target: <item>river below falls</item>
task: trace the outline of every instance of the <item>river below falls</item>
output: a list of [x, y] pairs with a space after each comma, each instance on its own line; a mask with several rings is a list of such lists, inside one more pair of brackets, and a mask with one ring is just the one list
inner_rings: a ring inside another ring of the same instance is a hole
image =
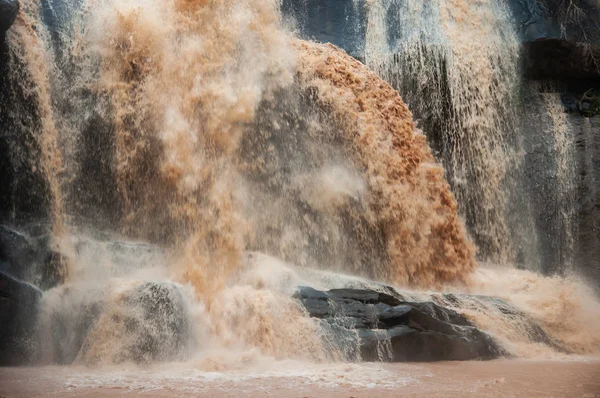
[[202, 370], [190, 363], [159, 365], [143, 368], [124, 366], [98, 369], [72, 366], [66, 367], [25, 367], [0, 369], [0, 397], [118, 397], [123, 396], [170, 397], [205, 396], [216, 397], [391, 397], [401, 396], [420, 397], [600, 397], [600, 357], [571, 357], [557, 360], [532, 360], [506, 359], [483, 362], [444, 362], [424, 364], [313, 364], [290, 361], [270, 361], [241, 370]]

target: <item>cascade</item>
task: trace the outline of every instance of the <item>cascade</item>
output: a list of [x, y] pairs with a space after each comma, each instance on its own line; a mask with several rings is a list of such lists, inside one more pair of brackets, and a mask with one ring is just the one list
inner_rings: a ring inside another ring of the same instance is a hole
[[[7, 34], [7, 76], [0, 87], [14, 89], [14, 112], [1, 111], [11, 128], [0, 129], [0, 150], [6, 150], [15, 174], [9, 203], [0, 202], [0, 287], [36, 310], [16, 317], [17, 338], [0, 346], [8, 363], [73, 364], [104, 368], [119, 364], [151, 365], [157, 362], [180, 362], [205, 372], [234, 372], [270, 361], [310, 363], [465, 360], [516, 356], [530, 358], [597, 354], [600, 346], [600, 304], [591, 290], [576, 275], [538, 276], [537, 237], [532, 235], [523, 183], [522, 127], [512, 115], [518, 103], [518, 44], [501, 2], [486, 0], [471, 8], [460, 1], [368, 0], [364, 65], [335, 46], [300, 39], [289, 28], [279, 0], [120, 0], [75, 2], [23, 0], [21, 13]], [[573, 261], [577, 248], [574, 198], [576, 167], [584, 167], [593, 180], [594, 158], [574, 165], [574, 129], [555, 94], [540, 94], [537, 103], [552, 134], [555, 178], [556, 226], [565, 233], [560, 242], [561, 264]], [[591, 120], [582, 128], [584, 139], [592, 143]], [[28, 194], [43, 197], [37, 202], [19, 203]], [[41, 188], [28, 190], [24, 183], [31, 180]], [[361, 9], [359, 1], [350, 2], [353, 13]], [[46, 271], [54, 266], [60, 271], [51, 278]]]
[[515, 115], [517, 110], [519, 44], [517, 34], [509, 20], [509, 14], [503, 2], [491, 0], [468, 6], [461, 1], [367, 1], [368, 20], [365, 48], [365, 63], [401, 92], [429, 137], [445, 166], [448, 178], [479, 249], [481, 258], [501, 263], [521, 262], [531, 268], [536, 268], [535, 237], [526, 218], [528, 202], [519, 188], [523, 155]]

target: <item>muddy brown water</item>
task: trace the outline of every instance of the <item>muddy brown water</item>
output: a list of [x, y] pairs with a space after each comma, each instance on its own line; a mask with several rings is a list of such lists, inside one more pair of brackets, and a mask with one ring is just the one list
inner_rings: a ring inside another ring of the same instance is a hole
[[377, 397], [565, 397], [600, 397], [600, 358], [578, 357], [556, 360], [533, 360], [507, 359], [485, 362], [445, 362], [425, 364], [312, 364], [289, 361], [273, 361], [267, 364], [255, 364], [244, 370], [208, 371], [189, 363], [163, 365], [141, 369], [127, 366], [96, 369], [83, 367], [66, 367], [6, 368], [0, 370], [0, 396], [4, 398], [31, 397], [188, 397], [196, 396], [219, 397]]

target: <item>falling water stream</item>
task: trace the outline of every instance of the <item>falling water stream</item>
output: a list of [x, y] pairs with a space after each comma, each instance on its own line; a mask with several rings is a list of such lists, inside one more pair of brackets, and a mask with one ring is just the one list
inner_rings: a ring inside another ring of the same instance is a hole
[[480, 1], [473, 5], [463, 1], [380, 0], [367, 2], [368, 16], [365, 55], [367, 65], [399, 90], [438, 150], [461, 211], [469, 222], [469, 228], [478, 247], [480, 258], [502, 263], [527, 262], [530, 268], [535, 268], [534, 238], [527, 228], [526, 212], [522, 210], [524, 203], [514, 204], [520, 197], [518, 190], [518, 179], [523, 160], [520, 136], [515, 122], [517, 110], [519, 41], [504, 2], [493, 0]]
[[[303, 41], [284, 28], [279, 0], [160, 0], [85, 1], [75, 4], [44, 3], [44, 19], [36, 0], [23, 0], [20, 16], [8, 33], [11, 71], [37, 111], [32, 117], [39, 156], [29, 160], [45, 179], [54, 246], [65, 260], [64, 283], [44, 293], [40, 312], [43, 364], [73, 364], [63, 368], [47, 367], [40, 370], [57, 396], [80, 393], [102, 397], [101, 387], [142, 392], [163, 391], [194, 393], [198, 383], [215, 388], [215, 394], [235, 395], [238, 381], [258, 396], [257, 382], [269, 391], [279, 383], [312, 383], [315, 390], [380, 388], [382, 394], [420, 382], [420, 368], [396, 368], [362, 364], [354, 349], [346, 351], [329, 345], [330, 333], [291, 297], [298, 285], [326, 289], [352, 287], [382, 289], [375, 281], [392, 285], [414, 300], [432, 300], [456, 310], [499, 341], [513, 356], [546, 361], [600, 353], [600, 303], [578, 277], [548, 277], [506, 266], [529, 257], [522, 230], [511, 231], [511, 207], [522, 155], [516, 126], [510, 115], [516, 103], [518, 40], [506, 22], [508, 12], [495, 0], [479, 1], [473, 8], [460, 1], [369, 1], [365, 66], [333, 46]], [[158, 335], [173, 328], [182, 333], [152, 355], [134, 332], [136, 323], [148, 322], [130, 300], [139, 291], [156, 294], [152, 282], [164, 284], [163, 290], [185, 313], [162, 307], [165, 323], [145, 325]], [[554, 96], [544, 96], [555, 134], [561, 202], [569, 203], [572, 186], [570, 130]], [[564, 351], [531, 341], [521, 318], [489, 304], [482, 295], [501, 297], [535, 319]], [[409, 109], [421, 117], [439, 121], [441, 166]], [[177, 376], [161, 365], [138, 372], [131, 362], [152, 366], [157, 361], [176, 361]], [[560, 212], [565, 231], [572, 231], [573, 207]], [[98, 318], [84, 335], [77, 332], [88, 315]], [[56, 318], [69, 327], [51, 335]], [[471, 294], [454, 300], [436, 292]], [[574, 250], [573, 235], [566, 235], [566, 251]], [[389, 17], [402, 31], [389, 31]], [[91, 384], [86, 374], [92, 372], [100, 384]], [[358, 344], [350, 335], [347, 347]]]
[[575, 247], [575, 241], [577, 234], [575, 222], [576, 218], [576, 172], [577, 168], [575, 162], [575, 138], [572, 127], [564, 110], [559, 94], [544, 94], [543, 98], [551, 123], [551, 129], [554, 134], [554, 145], [556, 153], [557, 187], [558, 196], [557, 201], [560, 205], [559, 215], [560, 223], [559, 230], [563, 232], [559, 239], [562, 244], [560, 256], [563, 264], [567, 271], [572, 271]]

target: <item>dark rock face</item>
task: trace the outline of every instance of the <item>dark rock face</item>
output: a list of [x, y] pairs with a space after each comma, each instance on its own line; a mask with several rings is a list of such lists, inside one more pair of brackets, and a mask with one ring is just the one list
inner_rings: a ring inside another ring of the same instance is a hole
[[353, 56], [360, 56], [364, 54], [364, 38], [366, 34], [366, 8], [363, 1], [347, 0], [282, 0], [282, 10], [285, 15], [293, 19], [300, 33], [304, 37], [322, 42], [330, 42], [342, 48]]
[[6, 31], [10, 28], [14, 21], [20, 8], [18, 0], [0, 0], [0, 36], [3, 36]]
[[[513, 20], [523, 42], [531, 42], [542, 39], [558, 39], [570, 41], [600, 44], [600, 5], [594, 0], [505, 0], [512, 12]], [[341, 0], [303, 0], [284, 0], [282, 7], [284, 14], [295, 20], [302, 36], [324, 42], [330, 42], [344, 49], [353, 56], [363, 55], [365, 45], [367, 5], [365, 1]], [[395, 34], [390, 32], [391, 37]]]
[[122, 354], [122, 360], [138, 363], [149, 363], [157, 361], [168, 361], [182, 358], [185, 354], [185, 348], [189, 346], [190, 340], [190, 326], [183, 296], [180, 290], [176, 285], [168, 284], [146, 283], [134, 291], [125, 301], [125, 305], [129, 307], [128, 315], [125, 324], [127, 333], [133, 336], [132, 344], [126, 346]]
[[39, 321], [39, 338], [41, 342], [40, 359], [45, 363], [70, 364], [75, 361], [88, 334], [100, 316], [104, 308], [104, 295], [101, 289], [66, 287], [49, 292], [44, 299], [41, 315]]
[[523, 41], [528, 42], [540, 39], [562, 39], [574, 42], [588, 42], [600, 44], [600, 7], [597, 1], [593, 0], [507, 0], [511, 8]]
[[594, 45], [587, 43], [578, 43], [570, 42], [558, 39], [544, 39], [531, 42], [525, 43], [523, 48], [524, 60], [524, 73], [527, 78], [535, 80], [585, 80], [600, 79], [600, 46]]
[[[538, 225], [538, 245], [542, 270], [546, 274], [560, 274], [563, 270], [562, 265], [570, 259], [578, 272], [582, 276], [599, 290], [600, 286], [600, 142], [600, 117], [585, 117], [583, 105], [586, 97], [593, 97], [592, 92], [585, 88], [575, 93], [551, 94], [541, 94], [532, 91], [525, 99], [521, 129], [525, 132], [525, 167], [527, 179], [525, 183], [530, 188], [533, 206], [532, 211]], [[548, 95], [559, 97], [565, 109], [558, 109], [560, 118], [564, 121], [564, 128], [569, 140], [566, 144], [570, 147], [569, 169], [571, 172], [568, 186], [561, 189], [558, 183], [558, 150], [562, 147], [556, 141], [554, 123], [550, 114], [558, 110], [550, 110], [543, 97]], [[564, 236], [565, 227], [561, 214], [561, 194], [568, 199], [569, 211], [573, 211], [568, 227], [573, 237], [573, 247], [569, 247]]]
[[31, 362], [36, 351], [35, 327], [39, 303], [42, 294], [40, 290], [27, 283], [19, 281], [0, 271], [0, 366], [11, 366], [27, 364]]
[[578, 268], [582, 275], [596, 282], [597, 291], [600, 291], [600, 138], [600, 116], [585, 118], [570, 114], [569, 118], [575, 137], [575, 142], [577, 154], [577, 171], [579, 178], [576, 182], [577, 194], [577, 213], [578, 242], [576, 262], [579, 266]]
[[38, 106], [37, 88], [27, 66], [15, 54], [16, 48], [11, 49], [4, 38], [4, 34], [0, 34], [0, 221], [22, 222], [33, 219], [47, 219], [50, 200], [48, 184], [40, 166], [41, 149], [35, 135], [41, 132], [42, 120]]
[[[324, 320], [334, 326], [339, 332], [340, 328], [357, 332], [361, 359], [369, 361], [381, 360], [398, 361], [432, 361], [455, 360], [491, 359], [507, 354], [490, 336], [476, 328], [463, 317], [454, 311], [440, 306], [432, 302], [407, 302], [400, 296], [368, 290], [338, 289], [323, 292], [307, 287], [301, 287], [296, 295], [311, 316]], [[338, 344], [345, 344], [342, 338]], [[346, 346], [339, 349], [347, 350]]]
[[31, 224], [23, 230], [19, 230], [0, 224], [0, 270], [16, 278], [33, 284], [44, 290], [48, 289], [57, 285], [61, 282], [62, 257], [51, 248], [51, 238], [48, 226]]

